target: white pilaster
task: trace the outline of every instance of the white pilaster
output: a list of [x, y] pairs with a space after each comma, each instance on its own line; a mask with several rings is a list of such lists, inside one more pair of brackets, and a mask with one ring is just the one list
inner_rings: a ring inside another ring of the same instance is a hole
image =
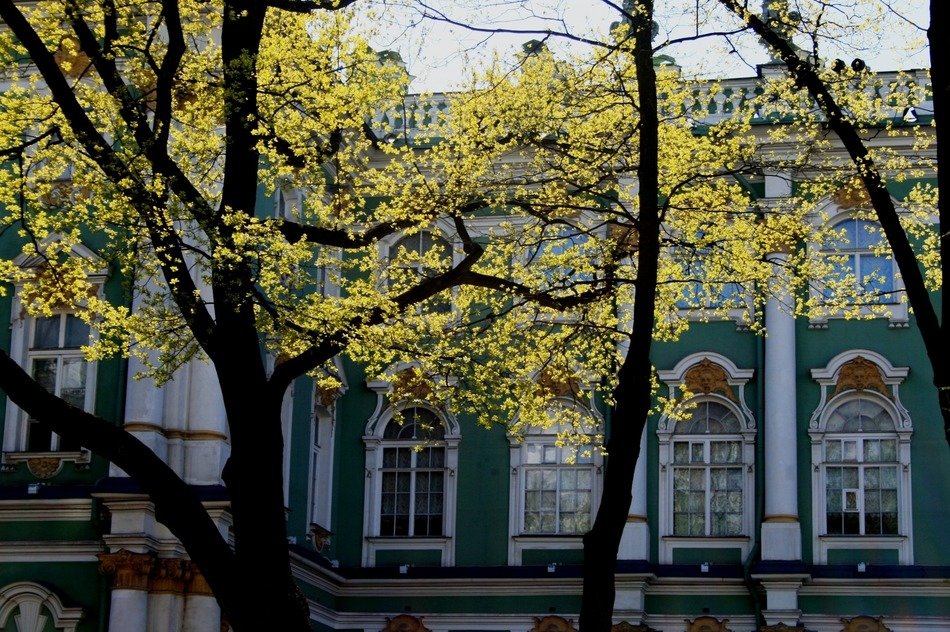
[[624, 528], [618, 552], [618, 559], [637, 560], [650, 560], [650, 536], [647, 506], [647, 461], [646, 428], [645, 426], [640, 439], [640, 452], [635, 469], [631, 492], [632, 499], [627, 522]]
[[159, 593], [149, 595], [149, 613], [148, 632], [182, 632], [182, 628], [184, 597], [180, 594], [165, 593]]
[[766, 330], [764, 379], [765, 511], [762, 527], [762, 560], [801, 560], [801, 532], [798, 514], [797, 467], [796, 354], [795, 320], [792, 309], [793, 299], [784, 280], [784, 264], [788, 256], [779, 253], [769, 256], [773, 262], [774, 278], [767, 301], [765, 313]]

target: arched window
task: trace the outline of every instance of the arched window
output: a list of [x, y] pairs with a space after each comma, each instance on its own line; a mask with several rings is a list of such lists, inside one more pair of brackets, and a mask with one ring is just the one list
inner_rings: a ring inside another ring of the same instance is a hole
[[713, 400], [704, 400], [696, 404], [689, 419], [676, 423], [673, 437], [672, 496], [673, 536], [742, 536], [745, 499], [745, 475], [743, 461], [741, 428], [738, 416], [726, 404]]
[[898, 440], [892, 418], [881, 404], [865, 396], [857, 396], [842, 403], [834, 408], [827, 421], [823, 441], [825, 480], [826, 534], [865, 535], [898, 534], [898, 469], [897, 448]]
[[829, 563], [842, 549], [876, 549], [893, 551], [893, 563], [913, 564], [912, 554], [910, 444], [912, 429], [910, 417], [898, 398], [898, 386], [907, 374], [908, 369], [894, 367], [883, 357], [871, 351], [856, 350], [839, 354], [825, 368], [812, 370], [812, 374], [821, 386], [821, 400], [810, 421], [809, 430], [812, 447], [813, 540], [818, 563]]
[[380, 536], [444, 536], [444, 504], [446, 469], [444, 437], [445, 429], [440, 419], [430, 410], [418, 406], [402, 410], [402, 425], [392, 420], [385, 428], [381, 445], [383, 451], [381, 468], [382, 484], [379, 513], [380, 518]]
[[[385, 273], [387, 287], [394, 292], [401, 292], [413, 287], [426, 278], [433, 277], [447, 270], [452, 262], [452, 248], [449, 242], [437, 232], [424, 230], [400, 238], [385, 250], [387, 265]], [[437, 296], [429, 301], [430, 311], [442, 313], [451, 311], [451, 301], [442, 296]]]
[[737, 560], [744, 559], [751, 550], [755, 535], [754, 510], [755, 421], [744, 399], [744, 388], [753, 375], [751, 370], [739, 368], [726, 357], [710, 352], [700, 352], [684, 358], [672, 369], [658, 371], [659, 378], [669, 386], [669, 398], [681, 401], [676, 415], [663, 415], [657, 422], [659, 478], [658, 501], [659, 562], [665, 564], [691, 560], [711, 549], [719, 549], [725, 555], [735, 554]]
[[377, 553], [381, 553], [390, 564], [399, 551], [436, 552], [442, 566], [454, 565], [454, 545], [457, 469], [460, 437], [457, 422], [446, 410], [421, 401], [386, 407], [390, 382], [381, 380], [367, 383], [378, 394], [378, 409], [367, 423], [364, 441], [366, 448], [366, 477], [364, 515], [364, 566], [377, 566]]

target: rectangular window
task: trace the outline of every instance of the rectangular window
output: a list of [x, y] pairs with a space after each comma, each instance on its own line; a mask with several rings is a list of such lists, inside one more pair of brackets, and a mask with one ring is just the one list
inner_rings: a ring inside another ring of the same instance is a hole
[[525, 499], [523, 521], [523, 532], [527, 534], [548, 534], [571, 535], [586, 533], [590, 528], [591, 520], [591, 503], [594, 473], [590, 455], [577, 454], [573, 463], [567, 462], [572, 452], [552, 444], [528, 443], [525, 447]]
[[897, 443], [895, 439], [856, 438], [826, 440], [824, 445], [826, 463], [826, 509], [827, 533], [831, 535], [898, 535], [898, 467], [896, 463]]
[[408, 446], [383, 448], [382, 489], [380, 519], [380, 536], [443, 536], [443, 528], [445, 469], [445, 447], [425, 447], [420, 450]]
[[[88, 344], [90, 332], [89, 326], [73, 314], [63, 313], [33, 319], [27, 361], [28, 371], [35, 380], [50, 392], [60, 397], [73, 406], [82, 409], [87, 409], [87, 387], [89, 367], [81, 352], [81, 346]], [[80, 446], [62, 439], [52, 431], [48, 424], [32, 419], [27, 419], [27, 429], [26, 450], [35, 452], [56, 451], [78, 451]]]
[[742, 459], [741, 441], [675, 441], [673, 447], [674, 466], [673, 471], [673, 535], [701, 537], [710, 536], [736, 536], [742, 534], [743, 500], [743, 469], [740, 464]]

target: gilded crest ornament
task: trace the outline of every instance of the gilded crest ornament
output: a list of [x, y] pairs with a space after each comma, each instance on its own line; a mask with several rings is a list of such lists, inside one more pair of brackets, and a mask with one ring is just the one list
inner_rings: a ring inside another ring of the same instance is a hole
[[831, 197], [832, 201], [841, 209], [863, 209], [871, 207], [870, 197], [864, 183], [858, 178], [854, 178], [834, 192]]
[[861, 615], [850, 619], [844, 618], [840, 619], [844, 625], [841, 632], [892, 632], [891, 629], [884, 625], [883, 621], [883, 617], [873, 617], [865, 615]]
[[60, 472], [64, 461], [60, 458], [53, 455], [48, 457], [35, 457], [27, 459], [27, 467], [31, 474], [37, 478], [42, 479], [47, 479], [51, 478]]
[[563, 397], [574, 396], [580, 392], [579, 386], [575, 380], [571, 378], [563, 378], [559, 376], [554, 376], [551, 371], [545, 369], [540, 372], [537, 379], [538, 383], [545, 393], [553, 397]]
[[622, 621], [622, 622], [615, 624], [611, 628], [611, 632], [656, 632], [654, 629], [644, 624], [634, 625], [626, 621]]
[[684, 376], [684, 388], [692, 394], [703, 394], [718, 393], [736, 403], [736, 397], [731, 387], [728, 383], [728, 378], [725, 369], [707, 358], [703, 358], [700, 362], [687, 370]]
[[422, 619], [406, 614], [402, 614], [392, 618], [387, 618], [387, 625], [383, 628], [382, 632], [432, 632], [424, 626]]
[[701, 616], [696, 619], [691, 621], [687, 619], [687, 628], [686, 632], [731, 632], [733, 631], [725, 626], [728, 619], [719, 620], [711, 616]]
[[543, 617], [535, 617], [535, 626], [528, 632], [577, 632], [573, 625], [572, 621], [556, 615], [550, 615]]
[[836, 385], [833, 395], [849, 390], [873, 390], [890, 399], [893, 397], [888, 391], [879, 368], [876, 364], [861, 355], [846, 363], [840, 368]]
[[808, 630], [802, 625], [789, 626], [782, 622], [779, 623], [774, 625], [767, 625], [759, 628], [759, 632], [808, 632]]

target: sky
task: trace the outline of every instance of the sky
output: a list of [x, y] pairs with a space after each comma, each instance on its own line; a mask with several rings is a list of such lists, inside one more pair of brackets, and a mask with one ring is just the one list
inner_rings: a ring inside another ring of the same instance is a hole
[[[372, 37], [375, 48], [399, 51], [414, 79], [409, 89], [413, 92], [458, 90], [474, 69], [489, 62], [496, 55], [504, 62], [513, 64], [522, 43], [541, 36], [529, 33], [486, 34], [421, 16], [426, 5], [463, 24], [486, 29], [498, 28], [516, 31], [569, 29], [573, 33], [602, 38], [618, 17], [609, 0], [420, 0], [379, 0], [372, 22], [377, 31]], [[929, 67], [924, 30], [929, 23], [926, 0], [906, 0], [899, 5], [891, 0], [838, 0], [837, 15], [829, 15], [827, 20], [867, 26], [840, 31], [840, 40], [822, 42], [821, 56], [849, 60], [859, 56], [874, 70], [891, 70]], [[768, 56], [755, 39], [746, 35], [726, 39], [718, 36], [669, 47], [661, 52], [672, 55], [687, 75], [706, 77], [735, 77], [755, 75], [755, 65], [768, 61]], [[735, 25], [713, 0], [673, 0], [657, 3], [658, 43], [695, 35], [697, 28], [702, 32], [732, 30]], [[564, 52], [579, 51], [583, 46], [554, 38], [548, 41], [552, 48]], [[760, 0], [750, 0], [750, 4], [758, 5]], [[807, 0], [790, 0], [793, 4]]]

